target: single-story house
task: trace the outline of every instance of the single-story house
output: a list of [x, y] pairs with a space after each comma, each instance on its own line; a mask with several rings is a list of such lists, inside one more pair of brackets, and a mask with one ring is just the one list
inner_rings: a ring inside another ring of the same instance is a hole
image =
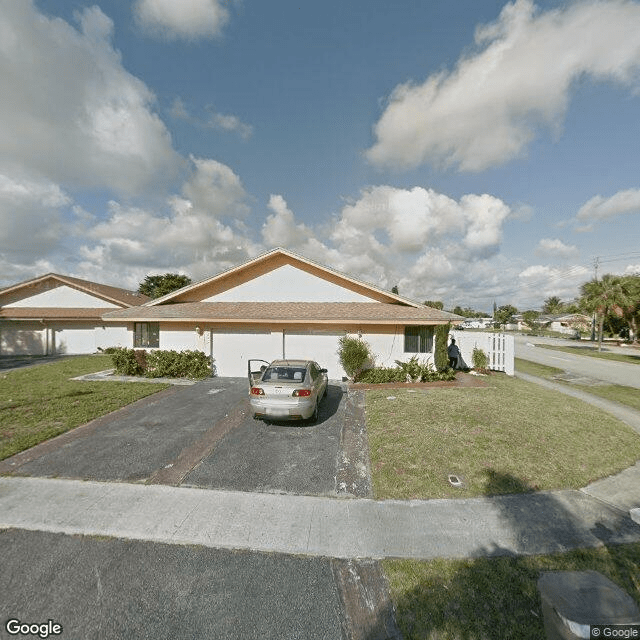
[[548, 330], [566, 334], [573, 334], [577, 331], [582, 332], [588, 332], [591, 327], [592, 320], [588, 315], [577, 313], [570, 314], [548, 315], [541, 315], [538, 320], [539, 323], [543, 323]]
[[330, 378], [341, 378], [344, 374], [337, 353], [339, 338], [346, 333], [360, 336], [368, 342], [379, 366], [393, 366], [396, 359], [407, 360], [414, 355], [433, 361], [435, 325], [450, 323], [457, 324], [464, 319], [456, 315], [429, 307], [363, 282], [283, 249], [275, 249], [241, 265], [138, 306], [123, 307], [102, 314], [104, 325], [126, 326], [129, 333], [128, 346], [149, 349], [200, 350], [210, 355], [220, 376], [246, 376], [248, 359], [302, 358], [315, 360], [329, 370]]
[[99, 348], [130, 342], [127, 324], [111, 324], [107, 327], [102, 320], [104, 312], [127, 308], [147, 302], [149, 297], [127, 290], [54, 273], [50, 273], [39, 277], [13, 285], [0, 291], [0, 355], [39, 355], [95, 353]]

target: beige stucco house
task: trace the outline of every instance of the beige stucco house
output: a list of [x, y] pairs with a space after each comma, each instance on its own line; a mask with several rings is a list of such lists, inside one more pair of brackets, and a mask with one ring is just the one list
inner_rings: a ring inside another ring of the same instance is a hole
[[178, 350], [197, 349], [211, 355], [219, 376], [246, 376], [248, 359], [303, 358], [313, 359], [329, 369], [330, 378], [341, 378], [344, 374], [337, 355], [338, 339], [346, 333], [362, 336], [370, 345], [379, 365], [393, 365], [395, 359], [406, 360], [415, 355], [433, 361], [435, 325], [461, 322], [463, 317], [428, 307], [358, 280], [283, 249], [275, 249], [239, 266], [139, 306], [122, 307], [102, 314], [102, 321], [108, 327], [126, 326], [129, 334], [127, 346]]
[[125, 344], [130, 341], [127, 324], [110, 323], [108, 327], [102, 322], [102, 316], [105, 312], [127, 308], [147, 302], [149, 297], [123, 289], [54, 273], [51, 273], [13, 285], [0, 291], [0, 355], [42, 355], [95, 353], [97, 349], [119, 344]]

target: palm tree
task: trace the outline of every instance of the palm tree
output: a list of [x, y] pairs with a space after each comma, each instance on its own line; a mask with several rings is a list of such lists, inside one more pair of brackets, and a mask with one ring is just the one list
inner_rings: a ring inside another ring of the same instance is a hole
[[614, 307], [625, 307], [630, 303], [629, 294], [627, 289], [623, 284], [623, 279], [617, 276], [609, 274], [603, 276], [601, 280], [593, 280], [582, 285], [581, 290], [580, 304], [585, 310], [596, 314], [598, 322], [598, 351], [601, 351], [604, 319]]

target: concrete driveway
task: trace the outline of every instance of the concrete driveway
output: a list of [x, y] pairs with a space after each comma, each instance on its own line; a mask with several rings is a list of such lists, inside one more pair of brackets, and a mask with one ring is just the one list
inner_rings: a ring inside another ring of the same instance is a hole
[[351, 444], [360, 450], [346, 455], [341, 448], [354, 440], [344, 436], [345, 427], [354, 426], [354, 420], [345, 422], [346, 390], [339, 384], [330, 385], [327, 397], [321, 404], [320, 417], [316, 424], [300, 423], [265, 424], [250, 417], [247, 395], [247, 381], [242, 378], [212, 378], [187, 386], [176, 386], [144, 399], [4, 461], [0, 462], [0, 472], [28, 476], [71, 478], [102, 481], [142, 482], [152, 484], [184, 485], [207, 488], [293, 493], [312, 495], [337, 495], [339, 484], [345, 476], [355, 476], [363, 470], [362, 460], [368, 455], [364, 442]]
[[[72, 535], [32, 529], [0, 528], [0, 550], [5, 588], [0, 590], [1, 637], [6, 637], [5, 622], [12, 618], [28, 624], [52, 621], [63, 626], [62, 638], [275, 638], [342, 639], [398, 638], [385, 578], [377, 561], [210, 548], [193, 544], [164, 544], [157, 541], [86, 535]], [[189, 386], [172, 387], [40, 445], [0, 463], [0, 474], [107, 481], [326, 495], [369, 495], [370, 489], [365, 468], [364, 405], [361, 393], [347, 394], [341, 385], [331, 385], [317, 424], [264, 424], [249, 417], [246, 379], [215, 378]], [[171, 519], [158, 504], [151, 507], [159, 517]], [[136, 486], [146, 494], [163, 488]], [[218, 523], [233, 528], [233, 517]]]

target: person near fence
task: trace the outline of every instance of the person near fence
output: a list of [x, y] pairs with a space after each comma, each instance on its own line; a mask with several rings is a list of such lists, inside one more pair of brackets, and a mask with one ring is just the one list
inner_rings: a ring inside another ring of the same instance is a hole
[[449, 359], [449, 366], [455, 370], [458, 366], [458, 362], [461, 355], [458, 347], [454, 338], [453, 337], [447, 351]]

